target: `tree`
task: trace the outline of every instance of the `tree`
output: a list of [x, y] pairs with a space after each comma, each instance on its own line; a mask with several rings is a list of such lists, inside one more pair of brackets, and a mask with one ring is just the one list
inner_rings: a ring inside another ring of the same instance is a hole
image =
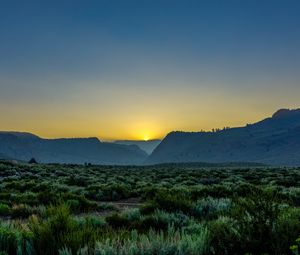
[[31, 164], [37, 164], [37, 160], [36, 162], [35, 158], [31, 158], [28, 163]]

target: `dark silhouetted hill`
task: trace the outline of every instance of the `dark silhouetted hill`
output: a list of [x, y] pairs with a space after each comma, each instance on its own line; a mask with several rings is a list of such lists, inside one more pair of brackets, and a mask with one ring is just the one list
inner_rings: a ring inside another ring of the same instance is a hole
[[82, 164], [86, 163], [99, 164], [116, 164], [120, 165], [131, 164], [140, 164], [145, 161], [147, 154], [135, 145], [124, 145], [100, 142], [97, 138], [85, 138], [63, 139], [43, 139], [30, 133], [8, 132], [0, 132], [0, 155], [6, 158], [10, 158], [28, 162], [31, 158], [35, 158], [37, 162], [44, 163], [63, 163]]
[[176, 162], [206, 162], [210, 163], [233, 162], [254, 162], [275, 165], [300, 166], [300, 109], [295, 110], [281, 109], [270, 118], [265, 119], [257, 123], [242, 127], [227, 129], [216, 132], [196, 132], [192, 133], [182, 132], [172, 132], [168, 134], [148, 158], [146, 164], [152, 164]]

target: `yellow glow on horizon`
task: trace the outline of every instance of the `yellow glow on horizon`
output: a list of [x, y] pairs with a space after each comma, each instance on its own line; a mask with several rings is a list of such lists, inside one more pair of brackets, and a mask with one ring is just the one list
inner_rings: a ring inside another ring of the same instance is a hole
[[77, 137], [97, 137], [102, 141], [125, 140], [140, 140], [163, 139], [170, 131], [191, 131], [210, 130], [214, 128], [222, 128], [226, 126], [236, 127], [259, 121], [271, 115], [280, 108], [299, 108], [299, 100], [297, 91], [282, 89], [278, 90], [278, 94], [270, 95], [269, 90], [261, 88], [259, 94], [240, 89], [232, 96], [231, 91], [222, 89], [195, 87], [174, 87], [163, 86], [158, 90], [144, 86], [132, 86], [125, 90], [122, 86], [117, 85], [100, 90], [90, 85], [85, 90], [75, 89], [70, 93], [59, 95], [50, 95], [46, 97], [36, 97], [32, 100], [17, 100], [12, 104], [3, 100], [0, 101], [0, 114], [1, 118], [0, 130], [21, 131], [31, 132], [44, 138]]
[[158, 134], [156, 130], [154, 129], [153, 128], [150, 132], [150, 129], [145, 130], [147, 131], [143, 130], [136, 132], [136, 134], [131, 137], [136, 140], [148, 141], [155, 138]]

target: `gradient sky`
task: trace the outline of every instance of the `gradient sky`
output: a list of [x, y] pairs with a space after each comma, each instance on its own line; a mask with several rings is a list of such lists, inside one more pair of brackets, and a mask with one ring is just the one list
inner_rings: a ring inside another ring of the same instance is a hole
[[270, 115], [279, 108], [300, 108], [300, 1], [296, 0], [180, 0], [125, 0], [68, 0], [31, 1], [0, 0], [0, 130], [13, 130], [33, 132], [43, 137], [75, 137], [96, 136], [102, 139], [133, 139], [162, 138], [171, 130], [195, 131], [227, 126], [238, 126], [257, 121]]

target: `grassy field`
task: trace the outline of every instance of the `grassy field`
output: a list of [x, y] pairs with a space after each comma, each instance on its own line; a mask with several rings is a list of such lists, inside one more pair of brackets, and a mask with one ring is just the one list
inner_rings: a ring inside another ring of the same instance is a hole
[[230, 166], [205, 167], [196, 164], [188, 165], [168, 165], [139, 167], [99, 166], [20, 164], [2, 161], [0, 165], [0, 254], [59, 254], [63, 255], [76, 254], [82, 255], [91, 254], [191, 254], [218, 254], [222, 255], [247, 254], [268, 254], [272, 255], [297, 254], [297, 238], [300, 234], [300, 168], [271, 168], [260, 166]]

